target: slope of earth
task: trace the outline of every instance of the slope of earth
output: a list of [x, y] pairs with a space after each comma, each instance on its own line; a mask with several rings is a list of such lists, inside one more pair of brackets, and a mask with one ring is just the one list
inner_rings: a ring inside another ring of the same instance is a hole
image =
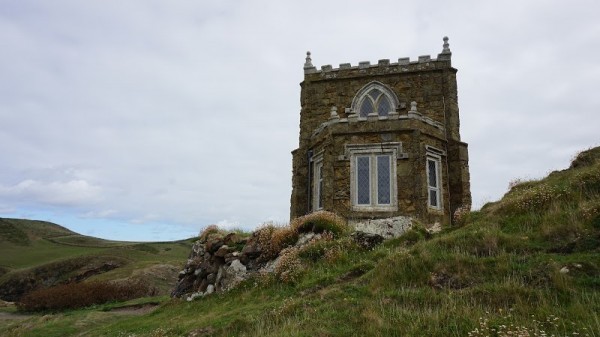
[[417, 226], [399, 238], [388, 241], [372, 250], [364, 250], [346, 238], [318, 242], [310, 249], [284, 262], [294, 267], [292, 274], [267, 274], [246, 281], [230, 292], [210, 295], [191, 302], [180, 300], [164, 300], [161, 306], [150, 313], [137, 316], [107, 316], [93, 309], [35, 317], [5, 325], [3, 331], [6, 336], [60, 336], [75, 335], [98, 336], [441, 336], [600, 336], [600, 147], [580, 153], [567, 170], [556, 172], [539, 181], [517, 181], [501, 200], [484, 206], [481, 211], [456, 214], [456, 226], [446, 228], [440, 233], [429, 235]]
[[158, 292], [163, 294], [168, 292], [176, 280], [177, 274], [189, 252], [190, 241], [143, 243], [111, 241], [80, 235], [58, 225], [41, 221], [0, 218], [0, 299], [7, 301], [15, 301], [28, 291], [57, 284], [90, 279], [113, 280], [142, 280], [157, 288]]

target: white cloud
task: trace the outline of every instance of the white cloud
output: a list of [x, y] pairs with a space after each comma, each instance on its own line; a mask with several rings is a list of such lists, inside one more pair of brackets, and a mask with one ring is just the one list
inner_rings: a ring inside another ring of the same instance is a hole
[[35, 214], [39, 208], [90, 220], [103, 218], [151, 227], [155, 223], [198, 228], [218, 222], [249, 228], [268, 220], [287, 222], [291, 184], [291, 151], [298, 145], [299, 95], [305, 51], [311, 49], [315, 66], [410, 57], [441, 52], [442, 37], [448, 34], [457, 72], [463, 140], [469, 143], [474, 204], [499, 198], [512, 178], [527, 176], [539, 177], [551, 169], [565, 168], [573, 152], [597, 144], [600, 103], [595, 92], [600, 85], [600, 66], [593, 56], [600, 54], [600, 22], [594, 17], [600, 5], [590, 0], [583, 0], [576, 6], [562, 1], [504, 2], [500, 4], [470, 0], [451, 4], [441, 1], [375, 1], [366, 6], [360, 1], [243, 1], [239, 2], [55, 1], [46, 4], [38, 1], [5, 1], [0, 16], [0, 154], [0, 208], [6, 214]]
[[18, 204], [36, 204], [34, 203], [48, 204], [54, 206], [80, 206], [94, 203], [101, 200], [101, 187], [94, 186], [83, 180], [73, 180], [65, 182], [43, 182], [29, 179], [12, 186], [0, 186], [0, 197], [14, 200]]

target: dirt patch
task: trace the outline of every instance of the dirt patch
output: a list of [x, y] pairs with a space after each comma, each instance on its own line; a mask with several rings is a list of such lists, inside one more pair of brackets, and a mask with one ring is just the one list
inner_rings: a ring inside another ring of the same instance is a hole
[[31, 315], [19, 314], [14, 313], [0, 312], [0, 321], [15, 320], [22, 320], [31, 317]]
[[116, 308], [110, 311], [111, 313], [115, 313], [125, 315], [143, 315], [151, 312], [157, 309], [159, 305], [159, 304], [152, 303], [148, 303], [148, 304], [128, 306], [124, 307]]

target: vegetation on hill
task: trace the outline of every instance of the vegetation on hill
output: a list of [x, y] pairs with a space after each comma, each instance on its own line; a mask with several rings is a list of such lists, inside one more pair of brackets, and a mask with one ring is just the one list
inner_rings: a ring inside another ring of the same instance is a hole
[[245, 282], [230, 292], [210, 295], [195, 301], [167, 300], [154, 312], [139, 316], [128, 316], [88, 309], [68, 313], [35, 317], [23, 322], [5, 325], [3, 332], [9, 336], [56, 336], [84, 334], [90, 336], [573, 336], [600, 336], [600, 147], [580, 153], [569, 169], [552, 173], [544, 179], [532, 181], [515, 181], [502, 200], [487, 204], [478, 212], [461, 211], [456, 215], [459, 225], [432, 236], [417, 227], [398, 239], [390, 240], [370, 251], [349, 243], [344, 235], [316, 245], [310, 254], [299, 254], [294, 258], [300, 272], [287, 283], [268, 273]]
[[21, 298], [17, 304], [17, 308], [21, 311], [30, 312], [44, 312], [79, 308], [116, 301], [123, 301], [148, 296], [154, 294], [153, 290], [145, 283], [139, 282], [111, 282], [93, 281], [91, 282], [69, 283], [47, 288], [40, 289], [30, 292]]
[[7, 301], [17, 301], [28, 292], [63, 284], [88, 280], [110, 281], [114, 280], [146, 283], [149, 287], [157, 289], [160, 294], [167, 294], [174, 285], [178, 273], [189, 252], [190, 241], [144, 243], [113, 241], [80, 235], [56, 224], [40, 221], [0, 218], [0, 299]]

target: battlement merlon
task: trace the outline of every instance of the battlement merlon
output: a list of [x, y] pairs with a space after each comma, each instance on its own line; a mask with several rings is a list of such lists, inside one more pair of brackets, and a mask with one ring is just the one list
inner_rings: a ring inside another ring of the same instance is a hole
[[452, 53], [449, 48], [448, 37], [443, 38], [444, 43], [442, 52], [438, 55], [437, 59], [432, 59], [430, 55], [420, 55], [416, 61], [411, 61], [409, 57], [399, 58], [397, 62], [390, 63], [390, 59], [381, 59], [375, 64], [371, 65], [369, 61], [361, 61], [357, 66], [353, 66], [349, 63], [341, 63], [338, 68], [334, 68], [330, 65], [323, 65], [319, 71], [312, 63], [311, 52], [308, 50], [304, 65], [304, 75], [319, 74], [322, 76], [330, 77], [332, 72], [377, 70], [381, 69], [387, 73], [392, 72], [406, 72], [427, 69], [446, 68], [451, 67], [451, 59]]

